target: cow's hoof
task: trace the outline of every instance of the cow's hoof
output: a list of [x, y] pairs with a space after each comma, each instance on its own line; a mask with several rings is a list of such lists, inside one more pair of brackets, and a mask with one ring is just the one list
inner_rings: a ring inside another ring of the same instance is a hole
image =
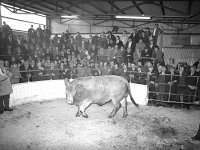
[[76, 115], [76, 117], [80, 117], [81, 113], [79, 111]]
[[123, 114], [122, 118], [126, 118], [128, 115], [129, 114]]
[[88, 115], [86, 114], [81, 115], [85, 118], [88, 118]]

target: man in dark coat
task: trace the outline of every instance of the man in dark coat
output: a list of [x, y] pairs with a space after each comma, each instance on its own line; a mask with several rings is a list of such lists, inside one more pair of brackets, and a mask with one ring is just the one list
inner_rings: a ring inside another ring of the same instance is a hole
[[9, 103], [10, 95], [13, 91], [12, 86], [10, 80], [10, 78], [12, 75], [10, 72], [6, 71], [4, 67], [3, 68], [3, 63], [5, 62], [1, 61], [0, 62], [0, 114], [1, 114], [5, 111], [13, 111], [13, 109], [9, 108]]

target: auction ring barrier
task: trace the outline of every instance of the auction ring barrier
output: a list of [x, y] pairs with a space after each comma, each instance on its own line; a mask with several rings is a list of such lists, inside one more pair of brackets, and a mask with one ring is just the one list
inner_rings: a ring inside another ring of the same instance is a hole
[[[13, 93], [11, 94], [10, 101], [10, 106], [14, 106], [23, 104], [28, 103], [34, 101], [43, 101], [59, 99], [66, 99], [65, 88], [64, 80], [62, 79], [60, 80], [50, 80], [38, 81], [30, 82], [15, 84], [11, 85], [13, 86]], [[148, 101], [147, 90], [148, 92], [147, 85], [136, 84], [134, 83], [130, 83], [131, 91], [133, 97], [136, 102], [137, 103], [141, 105], [147, 105]], [[129, 95], [127, 99], [129, 103], [130, 102], [131, 102]]]

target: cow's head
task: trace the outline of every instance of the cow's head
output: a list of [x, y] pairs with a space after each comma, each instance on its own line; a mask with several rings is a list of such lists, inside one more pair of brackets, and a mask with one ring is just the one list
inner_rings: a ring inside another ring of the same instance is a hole
[[74, 88], [73, 87], [72, 83], [66, 78], [64, 81], [65, 82], [66, 90], [66, 95], [67, 103], [69, 104], [73, 104], [74, 102], [74, 96], [76, 92]]

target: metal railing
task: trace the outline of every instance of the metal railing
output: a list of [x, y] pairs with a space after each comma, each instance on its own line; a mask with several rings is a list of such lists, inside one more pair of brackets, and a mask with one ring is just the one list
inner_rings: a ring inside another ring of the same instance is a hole
[[[174, 77], [178, 77], [181, 75], [176, 75], [164, 74], [166, 80], [166, 76], [170, 76], [170, 79], [166, 84], [166, 82], [163, 83], [155, 82], [154, 83], [150, 82], [150, 78], [156, 74], [152, 73], [151, 75], [146, 72], [130, 71], [127, 70], [126, 73], [122, 73], [121, 76], [123, 76], [127, 79], [132, 83], [142, 84], [137, 82], [139, 80], [143, 80], [142, 85], [143, 84], [147, 85], [148, 91], [148, 97], [149, 101], [178, 104], [192, 104], [192, 105], [196, 104], [196, 101], [197, 97], [200, 101], [200, 89], [196, 88], [196, 89], [191, 90], [193, 94], [191, 95], [186, 92], [176, 93], [175, 91], [171, 91], [173, 87], [175, 89], [181, 86], [185, 89], [186, 91], [188, 87], [187, 85], [171, 84], [167, 83], [170, 82], [172, 82], [172, 76]], [[21, 75], [19, 77], [19, 81], [20, 83], [20, 79], [26, 79], [22, 81], [25, 82], [30, 82], [44, 80], [65, 79], [63, 78], [74, 79], [79, 77], [88, 76], [92, 76], [101, 75], [101, 73], [99, 73], [103, 71], [103, 69], [99, 69], [83, 68], [77, 69], [71, 68], [73, 69], [54, 69], [32, 70], [26, 70], [14, 72], [11, 72], [13, 75], [17, 73]], [[200, 83], [200, 76], [186, 76], [196, 78], [196, 85], [194, 86], [198, 87]], [[84, 72], [80, 75], [79, 75], [77, 70], [81, 70]], [[165, 88], [161, 90], [159, 90], [159, 89], [161, 85]], [[187, 101], [188, 97], [191, 97], [191, 101]], [[165, 98], [159, 99], [159, 95]], [[94, 74], [95, 70], [98, 74]], [[179, 97], [183, 97], [182, 101]], [[34, 80], [34, 77], [37, 78], [37, 80]], [[140, 73], [141, 77], [137, 75]], [[10, 78], [14, 78], [14, 76]], [[111, 74], [111, 72], [108, 73]], [[158, 77], [155, 78], [158, 79]]]

